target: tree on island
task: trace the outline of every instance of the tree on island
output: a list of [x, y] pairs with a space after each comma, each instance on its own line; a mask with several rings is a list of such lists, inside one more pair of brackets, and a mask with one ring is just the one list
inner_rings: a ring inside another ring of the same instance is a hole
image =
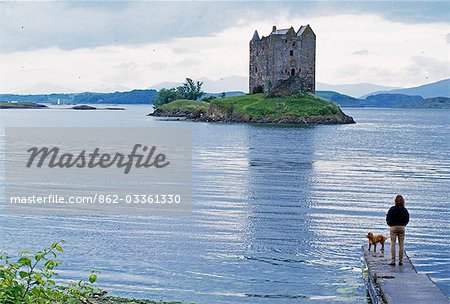
[[177, 99], [179, 99], [179, 95], [176, 89], [177, 88], [169, 88], [171, 89], [162, 88], [158, 93], [156, 97], [154, 102], [154, 106], [158, 107], [164, 104], [168, 103]]
[[155, 106], [158, 107], [162, 105], [178, 99], [197, 100], [201, 98], [205, 94], [201, 88], [204, 82], [194, 81], [190, 78], [186, 78], [186, 81], [181, 85], [175, 88], [168, 89], [164, 88], [159, 91], [154, 103]]
[[195, 83], [191, 78], [186, 78], [186, 82], [181, 85], [181, 86], [177, 87], [177, 91], [180, 95], [182, 99], [195, 100], [199, 99], [204, 93], [201, 88], [203, 84], [203, 82], [196, 81]]

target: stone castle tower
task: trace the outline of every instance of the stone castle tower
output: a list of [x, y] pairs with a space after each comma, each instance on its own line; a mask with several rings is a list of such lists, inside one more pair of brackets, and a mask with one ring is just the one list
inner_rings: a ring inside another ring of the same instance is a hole
[[284, 87], [283, 90], [287, 89], [290, 93], [301, 92], [299, 91], [315, 93], [315, 77], [316, 37], [310, 26], [301, 26], [297, 33], [293, 28], [277, 30], [276, 26], [274, 26], [269, 36], [260, 38], [256, 30], [250, 43], [250, 56], [249, 89], [249, 93], [262, 92], [269, 93], [278, 87]]

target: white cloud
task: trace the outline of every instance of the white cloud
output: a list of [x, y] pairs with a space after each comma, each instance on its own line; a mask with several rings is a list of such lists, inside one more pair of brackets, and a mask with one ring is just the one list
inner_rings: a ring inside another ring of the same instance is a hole
[[103, 46], [111, 44], [137, 44], [162, 42], [181, 37], [196, 37], [213, 35], [236, 24], [239, 19], [248, 23], [269, 18], [271, 22], [280, 22], [280, 12], [289, 12], [290, 16], [301, 18], [346, 14], [377, 14], [391, 20], [408, 23], [448, 22], [449, 6], [445, 1], [397, 1], [393, 4], [387, 1], [247, 1], [240, 2], [232, 1], [184, 1], [180, 2], [146, 1], [0, 1], [0, 53], [48, 48], [53, 46], [64, 49], [72, 49]]
[[[258, 29], [260, 35], [267, 35], [274, 23], [280, 28], [293, 25], [297, 28], [303, 24], [311, 24], [317, 36], [317, 81], [336, 84], [366, 82], [394, 86], [412, 86], [424, 83], [424, 78], [420, 71], [426, 71], [429, 82], [448, 77], [448, 46], [444, 38], [449, 28], [445, 23], [407, 24], [385, 20], [381, 16], [353, 14], [305, 18], [293, 17], [286, 11], [254, 23], [244, 18], [235, 25], [210, 36], [173, 39], [163, 43], [153, 43], [134, 45], [109, 45], [100, 47], [65, 50], [54, 47], [30, 51], [0, 54], [0, 92], [12, 92], [27, 93], [50, 92], [52, 88], [59, 87], [68, 92], [89, 91], [97, 91], [128, 88], [147, 88], [152, 84], [164, 81], [182, 81], [185, 77], [198, 78], [204, 77], [215, 79], [231, 75], [247, 76], [248, 72], [248, 44], [254, 30]], [[351, 55], [356, 50], [366, 50], [368, 55], [362, 56]]]

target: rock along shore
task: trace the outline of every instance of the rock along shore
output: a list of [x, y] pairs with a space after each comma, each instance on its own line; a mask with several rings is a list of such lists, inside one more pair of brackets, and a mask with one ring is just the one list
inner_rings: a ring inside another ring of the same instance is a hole
[[340, 111], [336, 114], [331, 116], [316, 116], [294, 117], [282, 117], [277, 119], [263, 118], [256, 118], [249, 115], [240, 115], [227, 112], [220, 108], [214, 107], [212, 104], [208, 113], [200, 111], [185, 111], [176, 109], [174, 110], [167, 110], [157, 109], [152, 113], [148, 114], [149, 116], [160, 117], [182, 117], [192, 121], [213, 122], [244, 123], [264, 123], [287, 124], [300, 124], [304, 125], [315, 124], [350, 124], [355, 123], [353, 118]]

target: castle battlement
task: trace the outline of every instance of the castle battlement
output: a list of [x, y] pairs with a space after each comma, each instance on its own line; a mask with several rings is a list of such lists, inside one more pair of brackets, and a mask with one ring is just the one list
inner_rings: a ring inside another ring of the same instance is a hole
[[310, 26], [300, 26], [299, 31], [295, 31], [293, 27], [286, 29], [278, 29], [274, 25], [272, 31], [268, 36], [260, 38], [256, 30], [250, 42], [249, 93], [261, 92], [270, 92], [275, 88], [291, 78], [295, 78], [296, 81], [289, 81], [297, 86], [290, 91], [315, 92], [315, 68], [316, 46], [316, 37]]

